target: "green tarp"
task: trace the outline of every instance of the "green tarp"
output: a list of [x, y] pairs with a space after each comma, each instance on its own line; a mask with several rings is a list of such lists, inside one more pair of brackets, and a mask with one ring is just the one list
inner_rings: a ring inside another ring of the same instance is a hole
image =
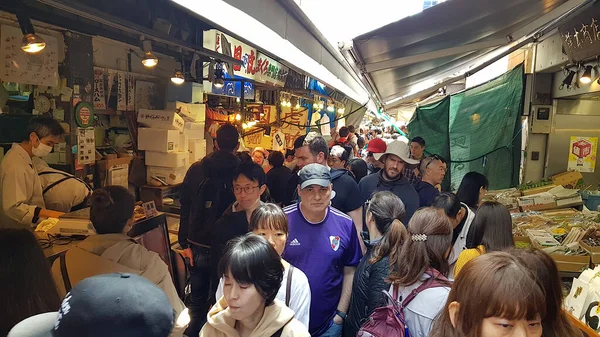
[[467, 172], [476, 171], [487, 176], [491, 189], [500, 189], [518, 185], [521, 147], [520, 122], [524, 89], [524, 69], [521, 65], [497, 78], [479, 86], [451, 96], [439, 102], [418, 108], [408, 127], [410, 137], [421, 136], [426, 140], [426, 151], [430, 154], [438, 154], [450, 160], [449, 172], [443, 185], [444, 190], [457, 190], [462, 178]]

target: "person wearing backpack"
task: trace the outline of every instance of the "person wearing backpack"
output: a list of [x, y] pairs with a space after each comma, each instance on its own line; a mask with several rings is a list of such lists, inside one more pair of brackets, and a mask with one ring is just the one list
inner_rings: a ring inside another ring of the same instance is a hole
[[392, 251], [397, 251], [397, 254], [390, 256], [390, 274], [387, 279], [391, 284], [388, 294], [391, 305], [376, 309], [357, 334], [361, 336], [386, 337], [391, 336], [409, 337], [428, 337], [435, 319], [445, 306], [450, 290], [451, 283], [446, 277], [449, 271], [448, 256], [450, 252], [452, 239], [452, 225], [442, 210], [431, 208], [424, 208], [417, 211], [411, 219], [408, 225], [407, 231], [403, 231], [402, 237]]
[[234, 155], [239, 147], [239, 133], [235, 126], [228, 124], [224, 124], [217, 130], [214, 144], [216, 151], [190, 167], [184, 179], [181, 189], [181, 205], [180, 226], [178, 238], [181, 246], [184, 250], [183, 254], [190, 266], [191, 284], [191, 293], [188, 303], [191, 319], [186, 335], [191, 336], [197, 336], [206, 319], [206, 315], [210, 305], [210, 271], [209, 267], [210, 255], [210, 240], [217, 221], [235, 200], [232, 188], [233, 176], [241, 161]]
[[366, 212], [366, 223], [369, 233], [370, 241], [366, 242], [367, 252], [361, 260], [355, 273], [349, 309], [344, 325], [344, 336], [356, 336], [360, 327], [376, 308], [386, 305], [382, 291], [389, 289], [390, 284], [385, 281], [389, 273], [389, 257], [396, 253], [396, 241], [400, 239], [406, 227], [400, 220], [405, 214], [404, 203], [390, 191], [383, 191], [375, 194], [368, 205]]
[[276, 298], [284, 276], [284, 268], [280, 256], [273, 246], [264, 237], [249, 233], [244, 236], [233, 239], [228, 244], [219, 265], [219, 273], [223, 278], [223, 295], [211, 309], [207, 318], [207, 322], [201, 330], [199, 337], [224, 337], [233, 336], [256, 337], [310, 337], [309, 333], [304, 325], [294, 318], [294, 311]]

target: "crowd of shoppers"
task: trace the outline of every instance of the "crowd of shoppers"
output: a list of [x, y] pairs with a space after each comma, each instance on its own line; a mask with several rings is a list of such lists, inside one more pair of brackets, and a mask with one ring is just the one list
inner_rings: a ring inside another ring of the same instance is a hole
[[0, 268], [12, 272], [0, 274], [2, 296], [0, 334], [13, 337], [72, 336], [75, 328], [78, 336], [278, 336], [355, 337], [365, 322], [381, 319], [376, 312], [391, 300], [401, 306], [404, 328], [411, 337], [504, 337], [508, 336], [547, 337], [581, 336], [562, 310], [562, 288], [554, 261], [542, 251], [514, 249], [509, 211], [501, 204], [483, 201], [490, 183], [480, 172], [466, 174], [456, 194], [439, 191], [449, 165], [440, 155], [425, 156], [425, 139], [416, 136], [410, 142], [358, 136], [353, 127], [344, 128], [331, 143], [314, 131], [295, 140], [293, 151], [279, 152], [257, 148], [245, 155], [239, 154], [239, 132], [227, 123], [216, 132], [215, 152], [190, 167], [182, 187], [179, 241], [190, 270], [191, 293], [186, 299], [189, 315], [173, 284], [167, 265], [156, 255], [127, 237], [133, 222], [134, 197], [123, 187], [109, 186], [95, 191], [91, 197], [90, 220], [98, 234], [85, 239], [50, 267], [34, 235], [28, 229], [0, 230]]

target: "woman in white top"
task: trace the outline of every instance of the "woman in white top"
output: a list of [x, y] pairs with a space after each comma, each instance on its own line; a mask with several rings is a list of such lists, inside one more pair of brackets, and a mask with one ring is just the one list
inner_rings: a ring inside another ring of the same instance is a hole
[[39, 117], [31, 120], [24, 133], [24, 140], [20, 143], [13, 143], [12, 147], [5, 156], [0, 166], [0, 227], [27, 228], [35, 227], [41, 218], [58, 217], [64, 213], [47, 209], [43, 199], [41, 182], [33, 165], [32, 158], [37, 157], [41, 158], [47, 156], [52, 150], [55, 144], [60, 143], [65, 132], [57, 120], [47, 117]]
[[391, 271], [388, 280], [393, 284], [390, 288], [391, 295], [396, 287], [398, 296], [397, 300], [401, 303], [415, 290], [424, 283], [431, 282], [436, 283], [417, 293], [415, 297], [409, 302], [403, 310], [409, 332], [411, 337], [427, 337], [432, 327], [433, 321], [443, 308], [449, 295], [451, 285], [446, 276], [449, 270], [448, 259], [452, 243], [452, 227], [451, 223], [442, 210], [433, 208], [424, 208], [417, 211], [410, 220], [407, 229], [402, 234], [402, 239], [397, 241], [397, 248], [391, 250], [399, 253], [390, 256]]
[[[282, 259], [282, 263], [285, 269], [281, 286], [275, 297], [286, 305], [295, 312], [294, 318], [302, 323], [307, 327], [309, 326], [309, 319], [311, 299], [311, 293], [307, 277], [301, 270], [294, 267], [286, 261]], [[281, 208], [274, 204], [264, 204], [254, 211], [250, 219], [250, 229], [253, 233], [264, 237], [274, 248], [281, 257], [286, 244], [288, 233], [288, 224], [287, 217]], [[221, 277], [216, 294], [216, 300], [220, 299], [223, 295], [223, 280]]]

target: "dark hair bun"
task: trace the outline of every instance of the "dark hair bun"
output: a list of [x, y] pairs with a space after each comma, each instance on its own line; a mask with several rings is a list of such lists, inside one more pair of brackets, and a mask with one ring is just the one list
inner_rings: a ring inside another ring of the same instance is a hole
[[103, 189], [99, 189], [99, 190], [94, 191], [91, 197], [91, 201], [92, 205], [96, 208], [102, 209], [106, 209], [110, 207], [113, 203], [113, 201], [110, 195], [107, 191]]

